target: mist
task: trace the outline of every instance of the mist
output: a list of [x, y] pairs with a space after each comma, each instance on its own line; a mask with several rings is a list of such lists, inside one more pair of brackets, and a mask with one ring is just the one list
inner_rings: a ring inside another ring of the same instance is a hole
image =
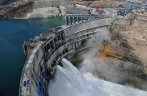
[[[70, 66], [71, 71], [69, 70], [65, 67], [64, 66], [65, 62], [62, 62], [63, 66], [63, 67], [62, 67], [58, 65], [57, 66], [55, 75], [54, 73], [54, 78], [50, 80], [50, 82], [48, 86], [48, 90], [49, 96], [147, 96], [147, 92], [140, 90], [129, 87], [128, 87], [121, 85], [109, 82], [98, 78], [93, 75], [92, 73], [88, 72], [87, 72], [83, 74], [80, 73], [79, 70], [70, 63], [68, 62], [65, 63], [71, 66], [71, 68]], [[74, 70], [74, 74], [73, 72], [72, 70]]]
[[[95, 36], [88, 40], [87, 45], [87, 46], [96, 45], [98, 45], [91, 49], [86, 53], [85, 53], [82, 55], [83, 59], [82, 65], [79, 69], [82, 74], [84, 74], [88, 72], [92, 74], [98, 78], [102, 78], [108, 81], [110, 81], [116, 83], [124, 84], [125, 86], [129, 86], [133, 88], [135, 88], [133, 84], [132, 86], [131, 84], [126, 82], [125, 79], [122, 78], [117, 76], [118, 75], [114, 74], [119, 72], [115, 69], [116, 68], [111, 66], [114, 65], [115, 65], [114, 60], [109, 60], [102, 58], [96, 60], [92, 59], [97, 56], [99, 56], [99, 52], [98, 52], [100, 48], [101, 44], [104, 40], [110, 42], [108, 43], [112, 43], [111, 39], [110, 38], [110, 33], [108, 29], [106, 28], [102, 29], [95, 35]], [[139, 84], [137, 85], [140, 89], [147, 90], [147, 85], [145, 84]], [[126, 63], [125, 61], [117, 60], [115, 60], [118, 66], [121, 63]], [[130, 65], [127, 66], [133, 67], [131, 63]], [[102, 73], [104, 74], [101, 74]]]
[[[79, 70], [75, 67], [69, 62], [62, 62], [62, 59], [61, 62], [63, 66], [63, 67], [58, 66], [56, 69], [56, 73], [54, 74], [54, 78], [50, 80], [50, 82], [48, 86], [48, 92], [49, 96], [147, 96], [147, 92], [135, 88], [133, 85], [127, 84], [125, 86], [110, 82], [104, 80], [99, 77], [97, 73], [98, 72], [102, 70], [103, 70], [104, 73], [106, 72], [110, 74], [105, 74], [102, 76], [107, 80], [109, 80], [115, 82], [121, 81], [121, 78], [115, 77], [117, 76], [112, 76], [113, 73], [117, 71], [112, 67], [110, 65], [113, 63], [103, 59], [93, 60], [93, 58], [97, 55], [100, 48], [101, 44], [103, 40], [108, 40], [106, 41], [112, 42], [110, 38], [110, 36], [109, 32], [107, 28], [103, 28], [105, 29], [99, 30], [99, 31], [95, 36], [88, 41], [87, 46], [96, 45], [98, 45], [92, 48], [86, 53], [81, 56], [84, 58], [83, 62], [82, 67], [79, 68]], [[70, 67], [66, 67], [63, 65], [70, 65]], [[125, 61], [120, 61], [123, 62]]]
[[[82, 55], [83, 59], [83, 64], [81, 68], [80, 69], [81, 72], [83, 73], [88, 72], [92, 73], [96, 71], [96, 69], [102, 65], [103, 67], [103, 64], [105, 68], [105, 65], [108, 65], [102, 60], [102, 59], [97, 62], [98, 63], [93, 63], [92, 60], [96, 55], [98, 55], [99, 52], [98, 52], [100, 48], [102, 41], [106, 40], [110, 42], [111, 42], [109, 30], [106, 28], [104, 28], [100, 30], [95, 34], [97, 35], [94, 35], [91, 39], [90, 38], [86, 44], [86, 46], [98, 45], [96, 46], [95, 46], [92, 48], [87, 52]], [[110, 69], [108, 68], [106, 68], [106, 70]], [[109, 66], [106, 66], [107, 67]]]
[[98, 52], [99, 48], [100, 50], [100, 46], [102, 42], [102, 41], [106, 40], [111, 41], [110, 36], [110, 34], [108, 28], [104, 28], [99, 30], [98, 31], [92, 38], [90, 38], [86, 44], [86, 46], [98, 45], [93, 47], [95, 48], [91, 48], [90, 51], [89, 51], [82, 56], [84, 59], [85, 60], [89, 59], [87, 60], [89, 60], [93, 58], [94, 56], [95, 58], [95, 56]]

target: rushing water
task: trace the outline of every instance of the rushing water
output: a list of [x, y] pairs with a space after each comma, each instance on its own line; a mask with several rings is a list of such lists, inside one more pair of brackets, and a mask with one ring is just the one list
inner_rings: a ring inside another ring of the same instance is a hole
[[63, 66], [64, 67], [57, 66], [56, 71], [56, 73], [54, 77], [50, 82], [49, 87], [49, 96], [147, 96], [147, 92], [137, 89], [126, 86], [116, 84], [94, 77], [93, 74], [87, 72], [82, 75], [72, 64], [65, 59], [62, 59], [61, 62]]
[[[24, 65], [26, 58], [23, 51], [22, 45], [24, 41], [27, 41], [35, 36], [40, 34], [40, 33], [44, 32], [48, 29], [52, 28], [65, 24], [64, 19], [63, 17], [50, 17], [52, 18], [40, 19], [22, 20], [1, 20], [0, 23], [0, 96], [18, 96], [19, 88], [20, 77], [21, 75], [22, 69]], [[41, 25], [43, 26], [38, 26]]]

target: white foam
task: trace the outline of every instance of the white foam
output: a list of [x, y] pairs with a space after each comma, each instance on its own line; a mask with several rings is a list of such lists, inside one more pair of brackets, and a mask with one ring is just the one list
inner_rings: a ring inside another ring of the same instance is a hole
[[[106, 81], [99, 79], [93, 76], [93, 74], [88, 72], [84, 73], [82, 77], [79, 77], [82, 75], [77, 74], [73, 74], [73, 72], [66, 69], [67, 68], [62, 68], [58, 66], [56, 70], [56, 73], [54, 79], [51, 80], [49, 84], [49, 88], [48, 93], [49, 91], [49, 96], [147, 96], [147, 92], [137, 89], [136, 89], [129, 87], [117, 84], [116, 84]], [[65, 63], [67, 64], [63, 64], [67, 66], [69, 63], [70, 69], [76, 71], [78, 71], [76, 67], [72, 66], [70, 64], [72, 63], [66, 62], [65, 61], [61, 63]], [[75, 84], [75, 80], [77, 82], [76, 85], [79, 85], [75, 87], [73, 83], [74, 82]], [[85, 80], [79, 78], [84, 78], [86, 79], [86, 83]], [[76, 68], [76, 70], [74, 69]], [[74, 68], [71, 68], [72, 67]], [[83, 83], [80, 83], [81, 82]]]

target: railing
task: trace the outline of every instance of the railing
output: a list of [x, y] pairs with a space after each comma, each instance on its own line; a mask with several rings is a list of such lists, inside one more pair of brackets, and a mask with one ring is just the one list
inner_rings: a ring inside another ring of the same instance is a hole
[[[28, 57], [23, 68], [23, 67], [22, 74], [21, 74], [21, 79], [20, 80], [19, 96], [23, 96], [22, 93], [23, 90], [22, 89], [23, 88], [23, 83], [24, 83], [23, 79], [24, 79], [24, 77], [29, 78], [30, 81], [31, 81], [31, 77], [29, 72], [30, 72], [31, 69], [32, 69], [33, 65], [32, 66], [33, 59], [35, 55], [35, 52], [32, 51], [37, 51], [41, 45], [40, 43], [37, 47], [36, 50], [32, 50], [31, 54]], [[28, 83], [27, 88], [30, 88], [31, 89]], [[27, 96], [31, 95], [31, 94], [25, 96]], [[31, 60], [30, 62], [29, 60]], [[28, 73], [29, 73], [29, 74]]]

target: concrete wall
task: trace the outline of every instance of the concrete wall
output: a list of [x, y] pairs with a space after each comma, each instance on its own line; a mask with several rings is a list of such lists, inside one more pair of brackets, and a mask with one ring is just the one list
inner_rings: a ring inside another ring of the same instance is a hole
[[[37, 46], [31, 51], [30, 51], [23, 69], [21, 77], [20, 85], [19, 96], [37, 96], [39, 90], [44, 89], [47, 92], [48, 81], [51, 76], [53, 75], [55, 66], [59, 63], [60, 58], [64, 58], [63, 57], [68, 59], [72, 57], [75, 52], [77, 51], [76, 48], [77, 48], [82, 51], [82, 47], [79, 48], [81, 41], [90, 38], [99, 31], [95, 31], [102, 27], [108, 27], [111, 23], [112, 22], [110, 18], [104, 18], [106, 19], [94, 20], [86, 22], [82, 22], [78, 24], [72, 25], [67, 27], [63, 27], [63, 31], [65, 35], [65, 40], [64, 40], [61, 42], [58, 41], [58, 47], [55, 47], [52, 51], [51, 49], [48, 58], [47, 58], [45, 54], [45, 49], [44, 47], [50, 42], [46, 43], [45, 43], [41, 41], [37, 42]], [[53, 38], [48, 40], [50, 41], [54, 40], [54, 39], [52, 39], [56, 37], [51, 37]], [[49, 71], [48, 75], [47, 72], [47, 71]], [[40, 81], [41, 86], [39, 84]], [[40, 92], [40, 94], [44, 94], [42, 93]], [[84, 35], [87, 34], [89, 35]], [[60, 34], [59, 32], [58, 34]], [[52, 41], [54, 42], [56, 41]], [[41, 87], [41, 89], [39, 88]], [[28, 83], [25, 83], [26, 82]]]

